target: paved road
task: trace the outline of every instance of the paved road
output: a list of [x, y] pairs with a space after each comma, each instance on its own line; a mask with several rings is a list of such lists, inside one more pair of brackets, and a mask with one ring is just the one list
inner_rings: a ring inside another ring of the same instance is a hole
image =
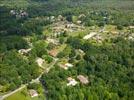
[[[39, 80], [44, 73], [48, 73], [49, 72], [51, 68], [53, 68], [56, 63], [58, 60], [58, 58], [54, 58], [54, 62], [52, 62], [52, 64], [40, 74], [37, 78], [32, 80], [30, 83], [39, 83]], [[0, 100], [3, 100], [9, 96], [19, 91], [24, 88], [28, 85], [28, 84], [29, 83], [25, 84], [13, 91], [6, 94], [2, 96], [0, 96]]]

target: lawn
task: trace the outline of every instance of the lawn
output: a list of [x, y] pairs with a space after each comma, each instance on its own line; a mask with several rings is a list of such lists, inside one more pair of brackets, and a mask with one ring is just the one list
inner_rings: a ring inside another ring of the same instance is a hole
[[6, 98], [5, 100], [31, 100], [30, 96], [27, 94], [27, 89], [26, 88], [22, 90]]
[[[3, 100], [46, 100], [45, 95], [44, 97], [44, 92], [41, 93], [41, 95], [40, 93], [38, 97], [35, 97], [31, 98], [28, 92], [27, 88], [24, 88], [24, 89], [17, 92]], [[43, 89], [43, 87], [40, 88]]]

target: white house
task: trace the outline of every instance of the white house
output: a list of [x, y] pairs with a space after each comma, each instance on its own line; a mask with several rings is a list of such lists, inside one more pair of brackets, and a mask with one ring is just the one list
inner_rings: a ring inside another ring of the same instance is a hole
[[19, 53], [23, 55], [24, 54], [26, 54], [31, 51], [31, 48], [27, 49], [22, 49], [18, 50]]
[[68, 67], [73, 67], [73, 65], [69, 63], [66, 63], [65, 66]]
[[78, 82], [74, 79], [72, 77], [68, 77], [67, 79], [69, 83], [67, 83], [67, 86], [75, 86]]
[[69, 70], [67, 69], [73, 67], [73, 65], [69, 63], [65, 63], [67, 64], [59, 64], [60, 67], [66, 70]]

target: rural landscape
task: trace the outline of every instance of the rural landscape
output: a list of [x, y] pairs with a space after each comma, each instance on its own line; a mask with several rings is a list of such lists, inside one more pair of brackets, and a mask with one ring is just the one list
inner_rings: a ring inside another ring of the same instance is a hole
[[134, 100], [134, 0], [0, 0], [0, 100]]

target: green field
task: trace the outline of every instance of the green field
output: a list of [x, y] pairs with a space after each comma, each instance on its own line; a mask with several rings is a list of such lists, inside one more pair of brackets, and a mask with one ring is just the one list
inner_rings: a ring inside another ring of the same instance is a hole
[[5, 100], [45, 100], [45, 97], [42, 95], [38, 97], [31, 98], [29, 94], [28, 93], [27, 89], [26, 88], [22, 90], [6, 98]]
[[31, 100], [31, 99], [27, 92], [27, 89], [26, 88], [24, 89], [23, 90], [16, 93], [6, 98], [5, 100]]

